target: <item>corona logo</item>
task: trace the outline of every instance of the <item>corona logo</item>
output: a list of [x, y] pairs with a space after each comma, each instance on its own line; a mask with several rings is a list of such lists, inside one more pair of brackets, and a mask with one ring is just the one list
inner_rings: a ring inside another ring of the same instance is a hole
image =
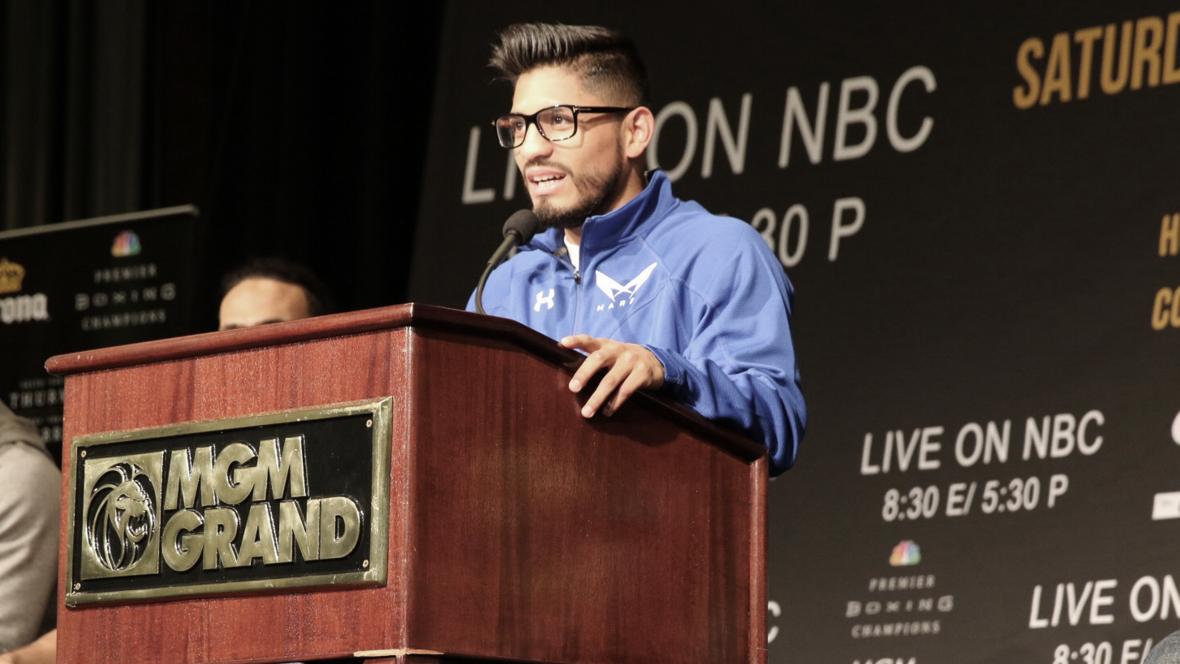
[[85, 528], [85, 539], [91, 554], [105, 568], [113, 572], [120, 572], [130, 569], [143, 559], [149, 541], [156, 531], [155, 502], [156, 489], [142, 468], [132, 463], [118, 463], [102, 475], [91, 493]]
[[22, 265], [10, 261], [6, 258], [0, 258], [0, 294], [14, 293], [21, 291], [23, 279], [26, 273], [25, 269]]
[[0, 298], [0, 323], [7, 325], [37, 321], [45, 321], [49, 320], [48, 301], [47, 295], [41, 293], [30, 295], [18, 295]]

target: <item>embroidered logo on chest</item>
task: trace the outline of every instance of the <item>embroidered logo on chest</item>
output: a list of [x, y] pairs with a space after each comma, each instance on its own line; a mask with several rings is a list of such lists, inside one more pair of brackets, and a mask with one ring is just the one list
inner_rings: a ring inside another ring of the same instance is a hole
[[544, 306], [548, 310], [552, 310], [555, 305], [555, 288], [551, 288], [547, 291], [537, 291], [535, 295], [535, 299], [533, 307], [533, 312], [540, 312]]
[[636, 276], [623, 284], [599, 270], [595, 270], [595, 285], [611, 299], [610, 304], [598, 304], [595, 309], [598, 312], [626, 306], [632, 304], [640, 289], [650, 277], [658, 263], [654, 262], [645, 268]]

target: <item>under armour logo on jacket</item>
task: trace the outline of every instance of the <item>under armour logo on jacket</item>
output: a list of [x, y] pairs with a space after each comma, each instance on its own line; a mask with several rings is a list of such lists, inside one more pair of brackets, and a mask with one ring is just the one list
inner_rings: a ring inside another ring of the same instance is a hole
[[[638, 275], [625, 284], [621, 284], [616, 280], [599, 270], [595, 270], [595, 284], [601, 290], [612, 300], [610, 306], [601, 304], [596, 307], [596, 312], [625, 306], [633, 301], [639, 290], [649, 278], [658, 264], [654, 262], [649, 265]], [[625, 294], [628, 297], [619, 297]]]
[[555, 288], [550, 288], [547, 293], [540, 291], [536, 292], [535, 301], [533, 308], [534, 312], [540, 312], [542, 306], [546, 306], [548, 310], [552, 310], [555, 305]]

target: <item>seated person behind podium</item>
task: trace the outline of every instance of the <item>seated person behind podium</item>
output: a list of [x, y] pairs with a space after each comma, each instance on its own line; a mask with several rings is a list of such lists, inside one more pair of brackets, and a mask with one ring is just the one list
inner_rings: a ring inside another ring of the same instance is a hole
[[[0, 652], [27, 644], [51, 626], [56, 605], [53, 599], [57, 568], [58, 516], [60, 473], [32, 422], [13, 413], [4, 403], [0, 402]], [[49, 632], [47, 644], [39, 642], [28, 649], [42, 652], [50, 647], [48, 662], [52, 662], [53, 632]], [[15, 661], [10, 655], [0, 655], [0, 663]]]
[[780, 264], [756, 231], [739, 220], [713, 215], [696, 203], [676, 199], [664, 172], [645, 173], [645, 153], [654, 132], [645, 69], [632, 42], [617, 32], [597, 26], [518, 24], [503, 30], [489, 63], [515, 86], [511, 111], [494, 121], [500, 145], [512, 151], [544, 230], [490, 275], [483, 300], [487, 313], [514, 319], [589, 355], [568, 384], [571, 391], [580, 393], [595, 374], [605, 374], [582, 408], [583, 417], [614, 414], [637, 389], [660, 390], [711, 419], [736, 427], [767, 444], [773, 475], [792, 466], [807, 420], [790, 332], [792, 290]]
[[219, 331], [311, 317], [331, 313], [333, 308], [332, 300], [326, 287], [316, 275], [302, 265], [279, 258], [257, 258], [227, 273], [222, 281], [222, 298], [219, 309]]

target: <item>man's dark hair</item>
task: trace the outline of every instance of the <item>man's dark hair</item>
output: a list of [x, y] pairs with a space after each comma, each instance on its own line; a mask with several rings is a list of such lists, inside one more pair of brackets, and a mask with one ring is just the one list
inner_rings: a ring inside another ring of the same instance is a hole
[[617, 31], [598, 26], [574, 26], [559, 24], [524, 23], [507, 26], [499, 35], [499, 43], [494, 46], [489, 65], [497, 70], [503, 78], [512, 83], [521, 75], [535, 68], [548, 65], [569, 67], [582, 77], [588, 85], [604, 93], [614, 102], [646, 106], [649, 102], [649, 88], [646, 69], [633, 42]]
[[244, 280], [252, 278], [262, 278], [274, 280], [298, 286], [304, 291], [307, 300], [309, 316], [317, 316], [335, 312], [335, 306], [331, 293], [323, 282], [307, 267], [284, 258], [276, 257], [265, 257], [253, 259], [226, 273], [221, 282], [221, 294], [222, 298], [234, 287]]

